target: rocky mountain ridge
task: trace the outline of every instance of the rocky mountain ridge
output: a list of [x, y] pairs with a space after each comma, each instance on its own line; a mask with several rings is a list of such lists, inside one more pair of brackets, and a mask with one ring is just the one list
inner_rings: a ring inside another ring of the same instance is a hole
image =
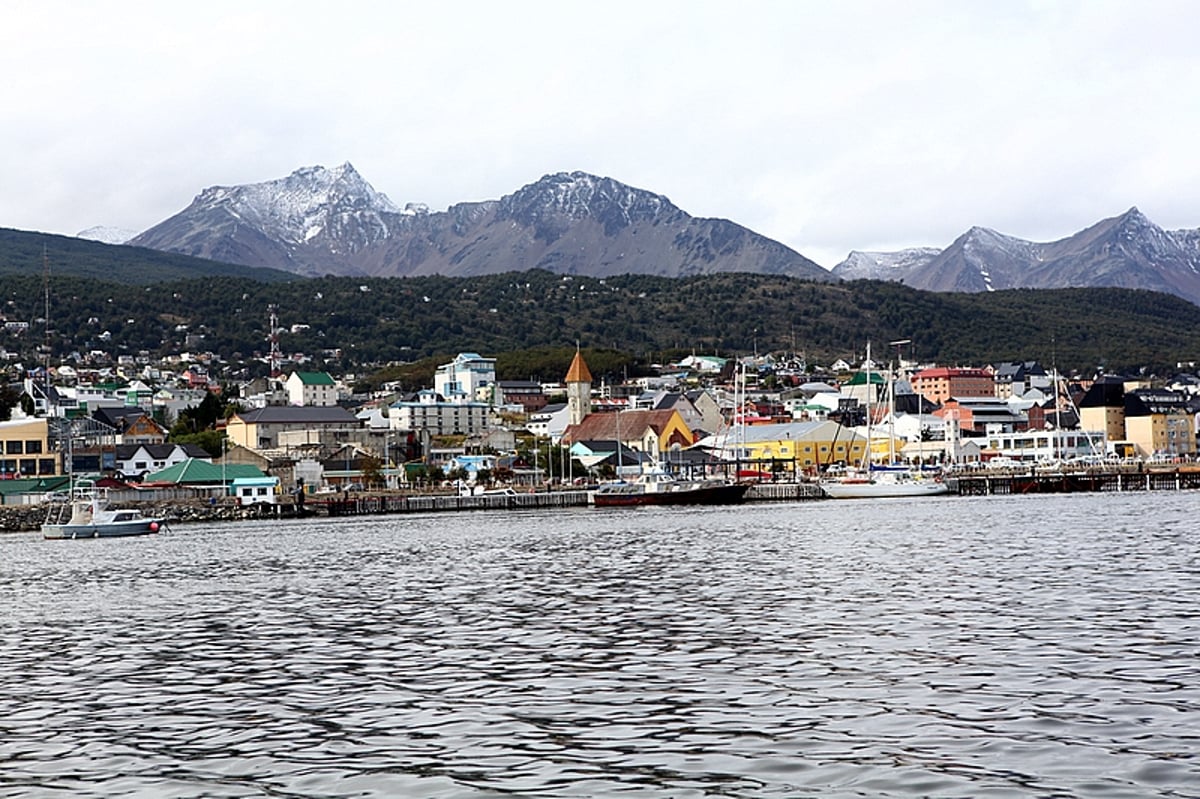
[[1123, 214], [1099, 222], [1067, 238], [1047, 243], [1031, 242], [981, 227], [973, 227], [943, 250], [906, 250], [895, 253], [855, 253], [832, 269], [834, 275], [848, 280], [861, 278], [895, 280], [923, 290], [975, 292], [1019, 288], [1110, 287], [1137, 288], [1170, 293], [1200, 304], [1200, 230], [1167, 231], [1156, 225], [1135, 207]]
[[236, 264], [271, 267], [306, 276], [345, 275], [389, 277], [431, 275], [466, 277], [539, 268], [559, 273], [602, 277], [628, 273], [675, 277], [726, 272], [774, 274], [818, 280], [883, 279], [933, 291], [977, 292], [1007, 289], [1111, 286], [1165, 291], [1200, 304], [1200, 230], [1163, 231], [1135, 208], [1056, 242], [1031, 242], [980, 226], [972, 227], [945, 248], [914, 248], [891, 253], [855, 251], [829, 272], [792, 249], [727, 220], [692, 217], [662, 195], [579, 171], [550, 174], [498, 199], [460, 203], [436, 213], [416, 202], [399, 207], [346, 163], [336, 168], [304, 167], [281, 179], [239, 186], [216, 186], [203, 190], [187, 208], [130, 240], [129, 244]]
[[423, 275], [469, 276], [541, 268], [560, 273], [599, 276], [632, 273], [674, 277], [732, 271], [781, 275], [829, 281], [830, 273], [793, 250], [727, 220], [691, 217], [662, 196], [609, 179], [580, 172], [550, 174], [498, 200], [458, 204], [438, 213], [416, 203], [400, 208], [367, 184], [348, 162], [337, 168], [307, 167], [279, 180], [253, 185], [204, 189], [186, 209], [133, 238], [129, 244], [247, 265], [270, 266], [309, 276], [329, 274], [389, 277]]

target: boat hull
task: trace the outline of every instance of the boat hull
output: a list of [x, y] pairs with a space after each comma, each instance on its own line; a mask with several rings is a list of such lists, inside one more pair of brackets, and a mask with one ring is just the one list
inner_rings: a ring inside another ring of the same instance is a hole
[[146, 535], [157, 533], [162, 527], [162, 521], [151, 519], [140, 519], [135, 521], [93, 524], [44, 524], [42, 528], [43, 538], [56, 540], [65, 539], [123, 537]]
[[595, 507], [620, 507], [666, 505], [722, 505], [737, 504], [743, 501], [749, 485], [729, 483], [716, 485], [683, 488], [664, 491], [646, 491], [635, 485], [611, 490], [599, 489], [594, 495], [593, 500]]
[[927, 480], [895, 482], [871, 480], [860, 481], [838, 481], [821, 484], [822, 490], [830, 497], [836, 499], [939, 496], [949, 493], [949, 488], [943, 481]]

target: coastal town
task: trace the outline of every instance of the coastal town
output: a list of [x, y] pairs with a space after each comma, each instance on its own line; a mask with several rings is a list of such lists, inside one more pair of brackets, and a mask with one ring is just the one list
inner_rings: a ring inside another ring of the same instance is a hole
[[[391, 492], [437, 492], [457, 495], [570, 489], [615, 479], [631, 480], [650, 469], [754, 483], [803, 483], [870, 461], [928, 468], [947, 474], [1010, 471], [1176, 466], [1194, 461], [1200, 410], [1200, 378], [1186, 368], [1165, 381], [1110, 375], [1066, 377], [1034, 361], [958, 366], [916, 363], [903, 357], [903, 341], [886, 359], [841, 360], [818, 369], [798, 357], [775, 354], [735, 358], [695, 355], [659, 367], [654, 375], [619, 381], [594, 378], [580, 349], [560, 382], [497, 380], [495, 358], [463, 351], [437, 368], [432, 385], [408, 394], [387, 383], [369, 394], [354, 393], [354, 376], [274, 367], [270, 376], [224, 386], [211, 379], [202, 360], [183, 356], [160, 363], [125, 362], [98, 369], [64, 364], [28, 370], [8, 392], [18, 397], [0, 426], [0, 501], [7, 506], [37, 505], [69, 491], [73, 477], [86, 476], [124, 500], [194, 499], [249, 508]], [[227, 409], [212, 418], [209, 447], [172, 440], [181, 415], [195, 421], [202, 406]]]

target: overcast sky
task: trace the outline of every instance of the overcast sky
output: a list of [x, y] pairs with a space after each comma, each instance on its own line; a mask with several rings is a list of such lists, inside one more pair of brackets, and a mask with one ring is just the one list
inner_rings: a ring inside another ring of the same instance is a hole
[[396, 203], [423, 202], [440, 211], [455, 202], [497, 198], [554, 171], [583, 170], [663, 194], [691, 215], [732, 219], [831, 268], [850, 251], [945, 245], [975, 224], [1038, 242], [1057, 239], [1135, 206], [1166, 229], [1200, 226], [1200, 3], [1157, 1], [742, 2], [494, 2], [62, 2], [4, 1], [0, 18], [0, 227], [69, 234], [100, 224], [141, 231], [181, 210], [205, 187], [278, 179], [303, 166], [349, 163]]

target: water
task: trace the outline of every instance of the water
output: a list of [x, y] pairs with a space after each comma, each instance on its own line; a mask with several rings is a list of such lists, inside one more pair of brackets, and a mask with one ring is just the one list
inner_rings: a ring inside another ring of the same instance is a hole
[[1101, 797], [1200, 797], [1200, 570], [1196, 557], [1199, 493], [1176, 493], [764, 504], [732, 509], [567, 510], [188, 526], [151, 538], [46, 543], [33, 534], [0, 535], [0, 797], [282, 797], [789, 797], [810, 796]]

